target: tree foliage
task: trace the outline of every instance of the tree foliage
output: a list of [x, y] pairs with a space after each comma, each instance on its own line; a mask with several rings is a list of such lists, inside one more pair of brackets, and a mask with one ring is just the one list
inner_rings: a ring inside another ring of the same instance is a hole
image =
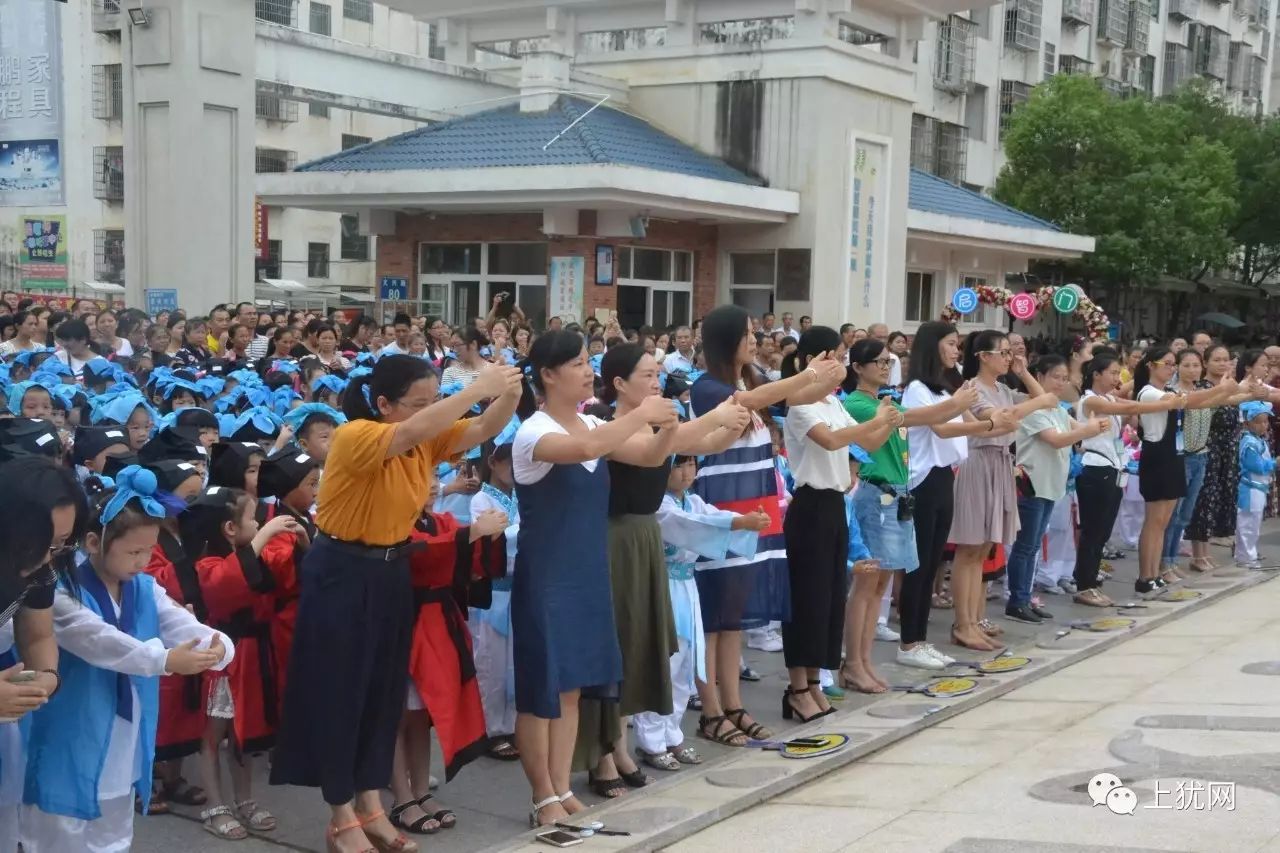
[[1198, 123], [1196, 113], [1176, 100], [1119, 99], [1103, 91], [1094, 79], [1081, 75], [1060, 75], [1040, 85], [1012, 118], [1004, 141], [1007, 160], [994, 189], [995, 198], [1057, 224], [1066, 231], [1096, 237], [1096, 252], [1082, 260], [1080, 274], [1087, 280], [1124, 284], [1150, 284], [1164, 274], [1192, 277], [1226, 262], [1235, 244], [1229, 230], [1240, 209], [1236, 162], [1225, 142], [1211, 137]]

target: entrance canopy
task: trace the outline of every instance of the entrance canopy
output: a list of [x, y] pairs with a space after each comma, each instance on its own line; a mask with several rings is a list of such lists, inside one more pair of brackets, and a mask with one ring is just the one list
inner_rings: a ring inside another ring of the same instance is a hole
[[455, 213], [510, 212], [561, 209], [589, 209], [616, 213], [615, 227], [627, 227], [630, 218], [648, 216], [705, 223], [780, 223], [799, 211], [799, 193], [765, 187], [759, 180], [670, 136], [642, 119], [589, 100], [560, 95], [546, 111], [524, 111], [516, 104], [445, 122], [351, 149], [301, 166], [291, 173], [258, 175], [259, 198], [264, 204], [344, 212], [379, 210]]

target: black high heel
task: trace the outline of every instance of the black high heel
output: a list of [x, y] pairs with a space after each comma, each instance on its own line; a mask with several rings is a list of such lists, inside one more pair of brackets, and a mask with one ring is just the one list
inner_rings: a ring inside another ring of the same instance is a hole
[[819, 718], [825, 716], [827, 712], [819, 712], [810, 716], [806, 717], [797, 710], [795, 708], [789, 700], [790, 696], [806, 695], [809, 691], [808, 687], [797, 689], [788, 687], [784, 691], [782, 698], [782, 716], [784, 720], [798, 719], [800, 723], [807, 723]]

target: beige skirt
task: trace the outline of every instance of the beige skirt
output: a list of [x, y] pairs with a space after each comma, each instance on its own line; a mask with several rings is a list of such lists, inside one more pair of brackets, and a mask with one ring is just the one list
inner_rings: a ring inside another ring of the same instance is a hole
[[980, 545], [988, 543], [1000, 543], [1011, 547], [1020, 528], [1015, 481], [1013, 474], [1013, 456], [1003, 447], [984, 446], [970, 449], [968, 458], [957, 470], [954, 486], [954, 514], [948, 542], [958, 545]]

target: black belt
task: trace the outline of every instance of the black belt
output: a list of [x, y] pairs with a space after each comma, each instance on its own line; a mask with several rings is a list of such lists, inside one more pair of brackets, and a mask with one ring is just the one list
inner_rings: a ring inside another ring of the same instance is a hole
[[885, 494], [892, 495], [896, 497], [898, 493], [893, 486], [884, 482], [864, 478], [862, 481], [868, 485], [873, 486]]
[[432, 588], [414, 587], [414, 601], [415, 611], [427, 604], [438, 604], [441, 608], [441, 615], [451, 642], [458, 657], [461, 680], [464, 685], [476, 677], [474, 658], [469, 644], [464, 617], [451, 590], [447, 588]]
[[215, 627], [234, 641], [251, 638], [257, 640], [261, 684], [263, 696], [263, 713], [266, 724], [274, 728], [278, 723], [279, 697], [277, 679], [277, 667], [269, 622], [256, 620], [250, 608], [244, 608], [232, 614], [230, 619]]
[[421, 543], [407, 540], [396, 545], [381, 547], [370, 546], [360, 543], [337, 539], [322, 532], [318, 532], [316, 537], [329, 545], [342, 552], [356, 558], [377, 560], [385, 562], [391, 562], [425, 547], [425, 543]]

